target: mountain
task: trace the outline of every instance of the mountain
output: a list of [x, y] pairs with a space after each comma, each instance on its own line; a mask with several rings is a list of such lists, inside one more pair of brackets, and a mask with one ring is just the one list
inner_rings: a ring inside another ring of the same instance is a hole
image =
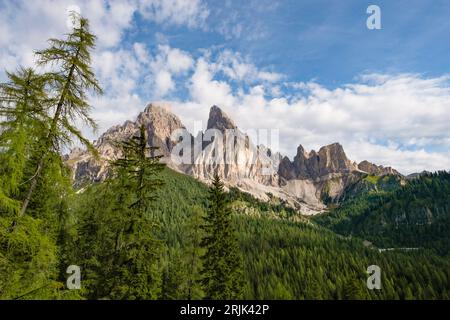
[[369, 240], [377, 246], [383, 248], [401, 247], [412, 248], [427, 248], [435, 250], [439, 254], [450, 255], [450, 173], [446, 172], [423, 174], [419, 177], [395, 188], [395, 181], [391, 180], [392, 189], [387, 188], [390, 179], [380, 178], [379, 185], [383, 179], [386, 185], [378, 192], [366, 192], [345, 201], [338, 207], [323, 215], [315, 216], [314, 221], [342, 235], [351, 235]]
[[[244, 284], [244, 299], [388, 299], [448, 299], [450, 293], [449, 282], [450, 261], [428, 250], [418, 250], [405, 253], [396, 251], [380, 252], [364, 246], [362, 240], [355, 237], [349, 239], [338, 235], [323, 227], [310, 223], [300, 223], [293, 219], [289, 219], [290, 208], [257, 200], [250, 195], [231, 188], [228, 195], [233, 209], [233, 223], [243, 256], [242, 277]], [[187, 299], [185, 294], [186, 283], [190, 278], [182, 275], [188, 273], [190, 260], [182, 260], [186, 255], [184, 247], [189, 246], [189, 229], [191, 215], [194, 207], [206, 210], [208, 205], [208, 187], [191, 176], [166, 169], [160, 174], [165, 183], [159, 193], [158, 200], [152, 209], [152, 214], [160, 227], [157, 236], [162, 242], [167, 244], [169, 254], [165, 255], [168, 271], [165, 283], [174, 285], [169, 299]], [[95, 204], [101, 201], [102, 189], [109, 187], [100, 183], [91, 186], [84, 192], [75, 195], [74, 203], [90, 212]], [[368, 290], [366, 284], [367, 279], [366, 268], [375, 263], [386, 271], [383, 275], [382, 290]], [[432, 283], [432, 293], [428, 287]]]
[[338, 142], [330, 145], [323, 147], [317, 152], [313, 150], [309, 153], [304, 150], [303, 146], [300, 145], [297, 149], [297, 153], [292, 162], [285, 156], [280, 164], [279, 172], [282, 177], [288, 180], [299, 179], [315, 179], [335, 173], [349, 173], [358, 170], [358, 167], [347, 158], [342, 146]]
[[262, 200], [269, 200], [273, 197], [281, 199], [304, 214], [315, 214], [325, 210], [327, 202], [341, 198], [347, 187], [369, 175], [379, 176], [392, 175], [401, 176], [398, 172], [390, 167], [386, 168], [364, 161], [358, 164], [348, 159], [341, 144], [335, 143], [320, 148], [318, 152], [313, 150], [308, 153], [300, 144], [293, 160], [274, 152], [264, 145], [256, 145], [250, 136], [240, 130], [232, 119], [216, 105], [210, 108], [206, 132], [199, 132], [195, 137], [188, 133], [180, 119], [169, 110], [171, 106], [151, 103], [137, 117], [135, 121], [127, 121], [121, 125], [115, 126], [106, 131], [94, 144], [99, 153], [99, 158], [95, 159], [88, 151], [73, 149], [65, 158], [67, 165], [72, 169], [75, 186], [81, 187], [90, 182], [103, 181], [109, 173], [108, 162], [121, 154], [113, 142], [126, 139], [137, 133], [141, 124], [145, 125], [151, 145], [157, 147], [165, 162], [171, 169], [194, 177], [207, 184], [216, 173], [222, 178], [228, 188], [233, 187], [249, 193]]
[[138, 116], [136, 121], [127, 121], [121, 125], [113, 126], [100, 136], [98, 140], [94, 141], [94, 146], [98, 151], [99, 155], [99, 159], [95, 159], [87, 150], [74, 149], [65, 157], [65, 161], [72, 170], [73, 178], [75, 182], [75, 186], [80, 187], [89, 182], [97, 182], [102, 181], [108, 176], [108, 161], [117, 158], [121, 153], [115, 145], [115, 141], [123, 141], [137, 134], [141, 124], [145, 125], [146, 130], [150, 144], [159, 148], [158, 151], [163, 156], [162, 161], [166, 163], [175, 170], [179, 168], [170, 161], [170, 154], [177, 141], [172, 138], [172, 133], [179, 129], [185, 129], [179, 118], [168, 110], [169, 106], [149, 104]]
[[362, 171], [375, 175], [400, 175], [400, 173], [391, 167], [388, 167], [378, 166], [365, 160], [358, 164], [358, 168]]
[[425, 171], [423, 171], [419, 173], [413, 173], [406, 176], [407, 181], [408, 180], [412, 180], [422, 177], [422, 176], [431, 174], [432, 172], [424, 170]]

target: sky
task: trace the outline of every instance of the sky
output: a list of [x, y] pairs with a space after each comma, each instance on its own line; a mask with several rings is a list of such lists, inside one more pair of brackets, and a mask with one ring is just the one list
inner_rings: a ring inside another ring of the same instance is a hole
[[[247, 1], [227, 0], [35, 0], [0, 0], [0, 81], [6, 81], [5, 70], [13, 71], [19, 66], [33, 66], [35, 61], [34, 51], [46, 47], [48, 37], [60, 37], [69, 31], [67, 11], [77, 10], [91, 21], [92, 30], [97, 36], [97, 46], [93, 54], [93, 67], [105, 91], [104, 96], [90, 96], [94, 116], [100, 127], [97, 133], [82, 129], [89, 138], [94, 139], [111, 126], [136, 117], [149, 102], [164, 102], [192, 131], [198, 121], [206, 125], [209, 109], [214, 104], [227, 111], [241, 129], [279, 129], [279, 152], [292, 158], [301, 143], [308, 151], [335, 142], [342, 144], [349, 158], [358, 162], [364, 160], [395, 168], [405, 174], [427, 170], [450, 170], [450, 40], [450, 5], [447, 0], [398, 0], [394, 1], [336, 0], [251, 0]], [[369, 30], [366, 25], [368, 5], [378, 5], [381, 13], [381, 30]]]

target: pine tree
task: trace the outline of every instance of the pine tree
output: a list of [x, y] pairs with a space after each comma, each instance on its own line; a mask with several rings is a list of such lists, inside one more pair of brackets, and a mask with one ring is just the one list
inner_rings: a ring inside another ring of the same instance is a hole
[[50, 92], [54, 93], [50, 102], [55, 111], [46, 134], [42, 141], [42, 152], [35, 167], [35, 172], [32, 178], [20, 212], [20, 216], [25, 213], [40, 178], [49, 153], [53, 151], [59, 151], [62, 145], [71, 142], [71, 137], [75, 137], [92, 152], [96, 153], [92, 145], [75, 125], [75, 119], [79, 119], [92, 128], [96, 129], [96, 123], [89, 115], [91, 107], [87, 100], [86, 91], [90, 90], [96, 93], [102, 93], [102, 90], [90, 66], [91, 62], [90, 52], [95, 46], [95, 37], [89, 30], [89, 21], [72, 12], [72, 17], [75, 21], [73, 30], [65, 40], [55, 39], [49, 39], [50, 47], [42, 51], [36, 52], [39, 66], [51, 66], [57, 70], [46, 74], [51, 80]]
[[48, 77], [36, 74], [32, 68], [26, 69], [21, 68], [15, 73], [7, 73], [9, 81], [0, 85], [0, 161], [2, 165], [0, 168], [0, 208], [10, 212], [18, 212], [20, 205], [19, 196], [20, 186], [24, 183], [25, 167], [39, 136], [45, 130], [46, 116], [46, 106], [48, 99], [45, 89], [49, 79]]
[[242, 293], [241, 270], [241, 259], [240, 252], [237, 240], [233, 230], [231, 213], [227, 197], [225, 193], [223, 184], [216, 173], [209, 192], [209, 206], [205, 220], [204, 228], [206, 235], [202, 242], [202, 246], [205, 248], [206, 252], [203, 258], [203, 279], [202, 281], [207, 299], [223, 300], [240, 298]]

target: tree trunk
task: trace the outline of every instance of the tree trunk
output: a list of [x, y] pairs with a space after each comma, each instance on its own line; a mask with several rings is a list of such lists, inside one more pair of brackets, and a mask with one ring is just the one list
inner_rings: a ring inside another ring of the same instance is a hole
[[44, 163], [44, 160], [45, 154], [39, 161], [37, 169], [33, 179], [32, 179], [30, 187], [19, 214], [19, 216], [23, 216], [25, 213], [30, 201], [35, 189], [37, 185], [38, 179], [39, 178], [42, 171]]

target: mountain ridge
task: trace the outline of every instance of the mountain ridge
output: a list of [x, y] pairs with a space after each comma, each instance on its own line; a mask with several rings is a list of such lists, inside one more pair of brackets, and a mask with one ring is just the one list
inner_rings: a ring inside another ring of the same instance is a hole
[[[274, 196], [281, 198], [304, 214], [314, 214], [322, 212], [326, 207], [323, 199], [339, 198], [349, 184], [354, 183], [364, 175], [394, 175], [403, 176], [393, 168], [378, 166], [367, 161], [358, 164], [347, 158], [343, 146], [337, 142], [320, 148], [317, 153], [314, 149], [307, 153], [301, 144], [297, 148], [297, 152], [292, 161], [286, 156], [273, 152], [266, 146], [254, 144], [251, 138], [240, 130], [234, 122], [222, 109], [215, 105], [210, 108], [207, 131], [201, 132], [195, 137], [187, 131], [181, 120], [164, 105], [149, 103], [134, 121], [127, 120], [121, 125], [113, 126], [103, 133], [93, 144], [99, 152], [100, 158], [96, 159], [86, 151], [76, 148], [63, 158], [71, 169], [75, 185], [79, 187], [87, 183], [103, 181], [109, 174], [108, 161], [120, 156], [120, 152], [114, 145], [113, 141], [124, 140], [138, 133], [139, 128], [142, 123], [147, 131], [150, 145], [158, 147], [164, 162], [171, 168], [179, 172], [190, 175], [207, 184], [215, 174], [219, 174], [227, 187], [235, 187], [263, 200], [267, 200]], [[187, 162], [174, 161], [173, 154], [182, 155]], [[187, 147], [180, 152], [177, 148], [181, 140]], [[211, 135], [211, 129], [217, 130], [221, 134]], [[183, 132], [182, 139], [177, 133]], [[232, 140], [227, 140], [231, 136]]]

